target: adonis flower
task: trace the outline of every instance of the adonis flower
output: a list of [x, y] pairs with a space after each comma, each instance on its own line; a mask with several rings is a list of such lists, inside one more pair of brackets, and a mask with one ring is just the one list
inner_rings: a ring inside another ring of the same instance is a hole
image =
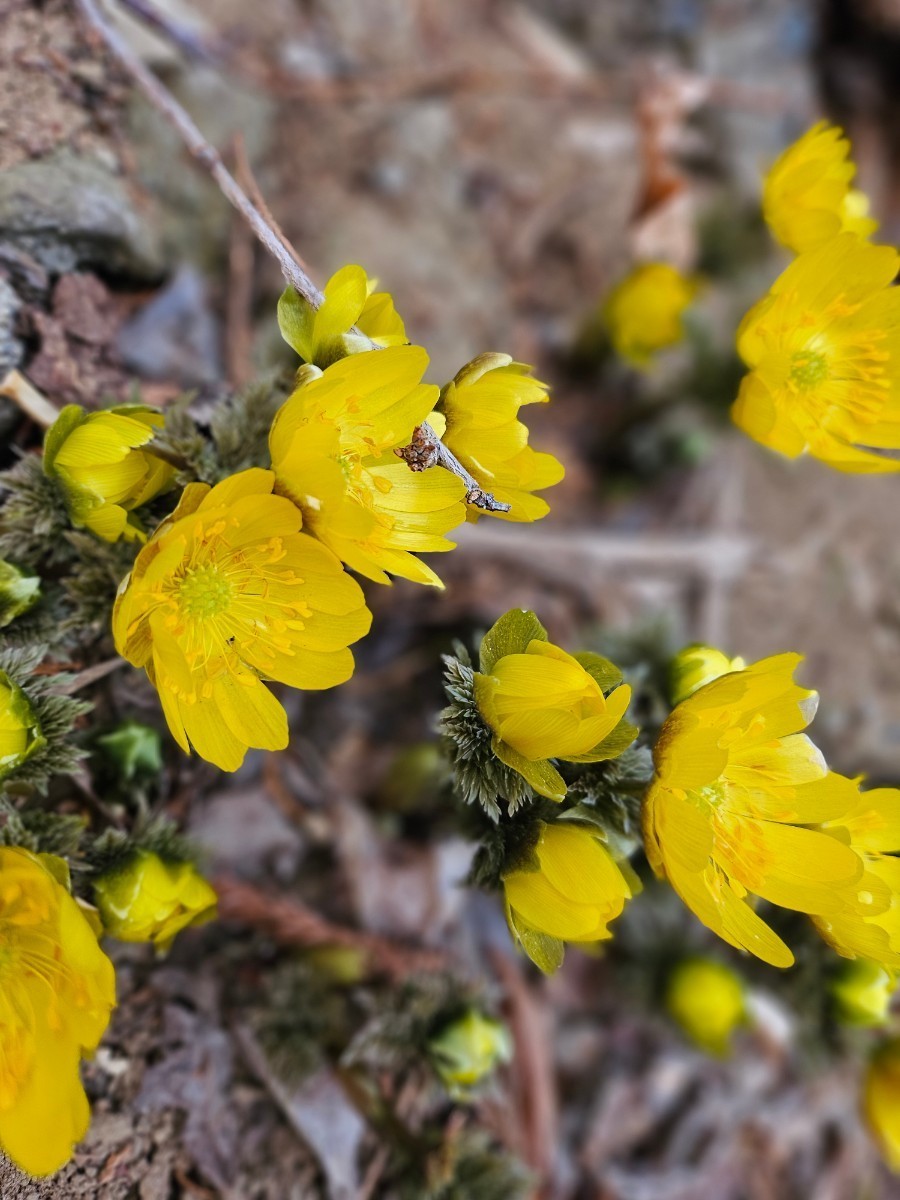
[[900, 448], [900, 290], [892, 286], [900, 265], [900, 255], [890, 247], [873, 247], [852, 234], [842, 234], [819, 248], [798, 256], [774, 284], [769, 294], [745, 316], [738, 333], [738, 351], [750, 370], [743, 380], [732, 413], [735, 423], [757, 441], [793, 459], [806, 452], [835, 468], [847, 472], [874, 473], [900, 471], [900, 461], [873, 453], [868, 448]]
[[863, 1085], [863, 1113], [870, 1131], [878, 1145], [887, 1164], [895, 1172], [900, 1172], [900, 1038], [892, 1038], [877, 1048], [870, 1058]]
[[724, 964], [708, 958], [691, 958], [680, 962], [673, 970], [667, 982], [665, 1001], [667, 1010], [689, 1039], [710, 1054], [722, 1057], [728, 1053], [733, 1034], [747, 1019], [745, 988], [739, 975]]
[[609, 922], [619, 916], [632, 893], [629, 883], [595, 831], [581, 824], [561, 823], [541, 824], [539, 836], [530, 861], [506, 874], [503, 879], [507, 919], [513, 936], [531, 960], [546, 973], [552, 973], [562, 964], [565, 942], [591, 944], [610, 938]]
[[900, 969], [900, 858], [895, 856], [900, 850], [900, 789], [883, 788], [860, 791], [857, 781], [834, 777], [845, 790], [845, 813], [824, 825], [839, 836], [848, 837], [851, 846], [860, 856], [864, 868], [861, 877], [841, 893], [844, 903], [840, 909], [815, 918], [815, 924], [821, 934], [837, 952], [847, 957], [868, 959], [893, 969]]
[[0, 670], [0, 780], [6, 776], [45, 744], [37, 718], [25, 693], [8, 675]]
[[310, 372], [277, 414], [268, 440], [278, 489], [301, 508], [305, 526], [351, 568], [375, 582], [389, 583], [388, 573], [421, 583], [443, 586], [433, 570], [414, 556], [420, 552], [450, 551], [454, 545], [444, 536], [465, 519], [465, 484], [441, 466], [413, 473], [392, 451], [411, 442], [413, 430], [427, 418], [437, 397], [437, 388], [420, 383], [429, 358], [420, 347], [407, 346], [351, 355], [320, 372]]
[[813, 827], [844, 815], [847, 795], [841, 777], [831, 776], [817, 747], [801, 732], [813, 718], [818, 696], [794, 684], [792, 677], [801, 656], [783, 653], [712, 681], [677, 706], [664, 724], [654, 754], [656, 774], [644, 802], [644, 827], [647, 855], [656, 872], [667, 879], [697, 917], [724, 940], [776, 966], [791, 966], [793, 953], [753, 909], [752, 895], [783, 907], [829, 919], [845, 905], [840, 891], [857, 883], [863, 870], [859, 855], [840, 837]]
[[178, 933], [186, 927], [208, 921], [214, 916], [217, 898], [214, 890], [190, 862], [165, 862], [154, 852], [140, 851], [98, 878], [94, 884], [95, 900], [105, 931], [123, 942], [151, 942], [161, 951], [167, 950]]
[[763, 193], [763, 210], [766, 221], [775, 237], [792, 252], [799, 253], [816, 248], [842, 232], [851, 232], [866, 238], [877, 229], [877, 222], [868, 215], [869, 203], [864, 193], [851, 186], [857, 169], [850, 156], [850, 144], [840, 128], [821, 120], [782, 153], [766, 175]]
[[348, 680], [355, 666], [348, 646], [367, 633], [371, 618], [358, 584], [344, 573], [338, 560], [318, 541], [300, 532], [301, 514], [287, 498], [272, 495], [273, 473], [251, 468], [211, 488], [204, 484], [188, 484], [174, 513], [155, 532], [120, 587], [112, 618], [117, 650], [135, 666], [144, 667], [158, 691], [171, 733], [186, 752], [191, 744], [200, 756], [228, 771], [238, 769], [248, 748], [283, 749], [289, 740], [285, 711], [262, 681], [272, 680], [303, 689], [326, 689]]
[[52, 1174], [70, 1158], [75, 1144], [86, 1134], [90, 1108], [78, 1074], [81, 1057], [94, 1051], [106, 1028], [115, 1000], [114, 972], [83, 912], [60, 881], [67, 878], [63, 861], [12, 847], [1, 847], [0, 856], [0, 1147], [23, 1171], [36, 1176]]
[[499, 760], [520, 774], [539, 795], [562, 801], [567, 791], [565, 782], [551, 760], [588, 763], [614, 758], [630, 745], [639, 731], [624, 719], [631, 697], [631, 688], [623, 684], [620, 670], [595, 653], [571, 655], [548, 641], [546, 632], [532, 613], [514, 609], [499, 620], [481, 642], [480, 671], [474, 675], [474, 696], [481, 717], [492, 732], [491, 749]]
[[175, 473], [173, 467], [144, 447], [163, 424], [163, 415], [157, 411], [143, 406], [125, 406], [89, 413], [76, 405], [67, 405], [45, 435], [43, 460], [45, 473], [58, 481], [73, 526], [88, 529], [106, 541], [144, 539], [144, 533], [132, 514], [134, 510], [154, 497], [170, 485]]
[[[374, 283], [360, 266], [349, 264], [336, 273], [325, 286], [323, 303], [316, 309], [290, 287], [281, 296], [278, 307], [279, 325], [284, 338], [305, 362], [324, 368], [347, 354], [370, 350], [372, 342], [381, 347], [405, 345], [408, 341], [403, 323], [395, 310], [392, 298], [388, 293], [374, 293]], [[364, 336], [350, 332], [355, 326]]]
[[639, 368], [647, 368], [656, 352], [680, 342], [684, 336], [683, 315], [698, 291], [698, 281], [685, 276], [669, 263], [655, 262], [636, 266], [611, 290], [604, 305], [603, 314], [612, 344], [617, 354]]
[[534, 494], [559, 482], [564, 477], [564, 466], [550, 454], [536, 451], [528, 445], [529, 429], [517, 418], [521, 406], [548, 402], [547, 386], [531, 376], [531, 368], [513, 361], [507, 354], [485, 353], [467, 364], [441, 392], [438, 414], [432, 423], [447, 447], [482, 486], [498, 500], [511, 506], [509, 512], [497, 512], [492, 515], [511, 521], [529, 522], [542, 518], [549, 510], [548, 503]]
[[452, 1097], [461, 1101], [467, 1100], [475, 1089], [501, 1064], [511, 1061], [513, 1048], [510, 1033], [504, 1024], [474, 1009], [469, 1009], [437, 1030], [428, 1043], [428, 1054], [437, 1073]]

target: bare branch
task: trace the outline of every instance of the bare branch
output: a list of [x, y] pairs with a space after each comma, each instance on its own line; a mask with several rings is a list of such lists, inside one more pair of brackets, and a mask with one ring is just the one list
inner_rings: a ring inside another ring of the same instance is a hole
[[[320, 307], [324, 298], [305, 269], [300, 258], [278, 229], [264, 205], [253, 201], [226, 167], [218, 151], [211, 145], [188, 113], [109, 22], [96, 0], [75, 0], [82, 15], [134, 80], [147, 99], [176, 129], [195, 160], [207, 170], [226, 198], [245, 219], [263, 246], [278, 262], [285, 280], [314, 308]], [[485, 511], [504, 512], [510, 508], [484, 491], [479, 483], [447, 448], [427, 424], [415, 431], [434, 445], [437, 456], [435, 462], [460, 477], [467, 486], [467, 502]], [[132, 3], [131, 7], [150, 21], [149, 10], [146, 4]], [[412, 458], [404, 452], [401, 456], [413, 467]], [[366, 336], [355, 328], [350, 331], [361, 337]], [[170, 32], [163, 22], [159, 27], [165, 32]], [[380, 348], [370, 341], [371, 349]]]

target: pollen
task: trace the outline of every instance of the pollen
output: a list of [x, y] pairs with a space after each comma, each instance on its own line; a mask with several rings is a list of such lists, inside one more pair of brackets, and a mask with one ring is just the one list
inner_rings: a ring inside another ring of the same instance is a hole
[[793, 355], [791, 359], [791, 367], [789, 375], [789, 381], [798, 391], [809, 392], [816, 388], [824, 382], [829, 372], [828, 360], [824, 354], [808, 351], [802, 351]]
[[227, 610], [233, 599], [234, 590], [229, 578], [214, 566], [207, 565], [187, 569], [178, 589], [178, 600], [183, 615], [189, 618], [204, 620], [219, 616]]

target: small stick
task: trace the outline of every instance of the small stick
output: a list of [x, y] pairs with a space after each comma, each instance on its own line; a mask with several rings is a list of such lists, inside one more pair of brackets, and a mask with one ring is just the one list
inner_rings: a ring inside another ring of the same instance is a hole
[[12, 401], [32, 420], [45, 430], [54, 423], [60, 411], [17, 370], [11, 370], [0, 383], [0, 395]]
[[[226, 167], [219, 153], [205, 137], [190, 115], [133, 50], [126, 40], [112, 27], [95, 0], [76, 0], [78, 7], [91, 28], [102, 38], [109, 50], [128, 72], [147, 99], [174, 127], [197, 162], [207, 170], [226, 198], [244, 218], [265, 248], [278, 262], [285, 279], [312, 308], [319, 308], [324, 299], [294, 251], [278, 235], [263, 211], [251, 199]], [[435, 462], [460, 477], [467, 486], [467, 502], [486, 511], [508, 511], [508, 507], [482, 489], [478, 482], [443, 444], [429, 425], [423, 424], [419, 428], [423, 436], [434, 443], [437, 456]], [[355, 327], [352, 332], [364, 337]], [[370, 341], [370, 346], [375, 350], [376, 344]]]

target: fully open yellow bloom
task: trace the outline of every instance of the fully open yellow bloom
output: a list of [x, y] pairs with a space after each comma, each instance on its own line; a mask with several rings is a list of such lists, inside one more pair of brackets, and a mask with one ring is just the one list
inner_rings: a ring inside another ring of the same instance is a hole
[[814, 919], [818, 930], [835, 950], [846, 957], [867, 959], [895, 970], [900, 969], [900, 858], [895, 856], [900, 850], [900, 789], [883, 788], [860, 791], [857, 781], [835, 776], [845, 791], [845, 811], [824, 825], [839, 836], [848, 837], [852, 848], [859, 854], [863, 869], [860, 878], [841, 891], [842, 907]]
[[161, 951], [167, 950], [178, 933], [188, 926], [206, 922], [214, 917], [217, 898], [214, 890], [190, 862], [165, 862], [155, 853], [140, 851], [134, 857], [100, 877], [94, 884], [95, 900], [105, 931], [123, 942], [151, 942]]
[[900, 1038], [893, 1038], [877, 1048], [870, 1058], [863, 1085], [863, 1112], [869, 1129], [878, 1145], [887, 1164], [892, 1171], [900, 1173]]
[[560, 801], [566, 794], [566, 784], [550, 759], [588, 763], [616, 757], [633, 741], [639, 731], [624, 720], [631, 696], [631, 688], [623, 684], [620, 670], [596, 654], [584, 653], [573, 656], [548, 641], [546, 632], [532, 613], [514, 609], [499, 620], [482, 642], [479, 672], [474, 675], [474, 695], [481, 717], [493, 733], [492, 750], [496, 757], [524, 777], [538, 794]]
[[766, 221], [775, 237], [796, 254], [816, 248], [843, 231], [867, 237], [877, 229], [877, 222], [868, 215], [869, 203], [866, 194], [850, 186], [857, 169], [850, 156], [851, 145], [840, 129], [822, 120], [786, 149], [775, 162], [766, 175], [763, 193], [763, 210]]
[[[278, 306], [278, 318], [282, 335], [304, 361], [324, 368], [348, 354], [369, 350], [372, 342], [381, 347], [402, 345], [408, 342], [403, 323], [395, 310], [392, 298], [388, 293], [374, 292], [375, 282], [368, 278], [363, 268], [357, 265], [348, 265], [337, 272], [327, 283], [324, 290], [324, 301], [318, 309], [314, 308], [290, 287], [283, 293]], [[349, 332], [355, 327], [365, 336]]]
[[746, 1022], [746, 1001], [744, 985], [739, 975], [724, 964], [707, 958], [692, 958], [679, 963], [672, 972], [667, 983], [665, 1001], [668, 1011], [684, 1032], [697, 1045], [712, 1055], [722, 1056], [728, 1053], [732, 1037], [736, 1029]]
[[636, 266], [611, 290], [604, 305], [603, 314], [612, 344], [617, 354], [637, 367], [644, 368], [649, 365], [655, 353], [681, 341], [684, 337], [683, 314], [695, 297], [699, 286], [696, 280], [685, 276], [672, 265], [661, 261]]
[[800, 731], [810, 723], [816, 707], [816, 693], [798, 687], [791, 678], [801, 656], [783, 653], [712, 681], [677, 706], [663, 726], [654, 754], [656, 773], [644, 803], [644, 827], [647, 856], [658, 874], [665, 877], [701, 921], [731, 945], [749, 951], [775, 966], [790, 966], [794, 958], [787, 946], [756, 913], [749, 901], [754, 895], [786, 908], [830, 918], [845, 904], [838, 890], [859, 880], [862, 865], [858, 854], [841, 838], [811, 827], [843, 815], [847, 795], [838, 777], [831, 776], [816, 746]]
[[594, 830], [578, 824], [562, 822], [542, 825], [531, 864], [506, 874], [503, 879], [507, 920], [513, 936], [531, 960], [546, 973], [554, 972], [562, 962], [565, 942], [591, 944], [610, 938], [609, 923], [621, 913], [632, 892], [628, 881]]
[[840, 471], [878, 474], [900, 470], [900, 462], [871, 452], [865, 448], [900, 448], [900, 289], [891, 286], [900, 266], [900, 255], [892, 248], [871, 246], [852, 234], [842, 234], [820, 247], [799, 256], [776, 281], [768, 295], [747, 313], [738, 331], [737, 348], [750, 371], [744, 378], [731, 413], [736, 424], [757, 441], [793, 459], [806, 452]]
[[407, 346], [351, 355], [319, 373], [310, 373], [275, 416], [269, 442], [278, 491], [290, 497], [302, 510], [305, 526], [351, 568], [375, 582], [389, 583], [388, 573], [425, 584], [443, 586], [434, 571], [415, 556], [419, 552], [447, 551], [454, 547], [445, 535], [465, 519], [465, 486], [459, 478], [440, 467], [413, 473], [392, 451], [411, 442], [413, 430], [428, 417], [437, 395], [437, 388], [420, 382], [429, 359], [420, 347]]
[[547, 386], [531, 376], [531, 367], [513, 361], [509, 354], [485, 353], [467, 364], [441, 391], [438, 418], [432, 422], [447, 447], [476, 479], [484, 490], [492, 493], [497, 500], [512, 505], [509, 512], [496, 512], [491, 515], [515, 522], [529, 522], [542, 518], [549, 510], [548, 504], [533, 493], [557, 484], [564, 476], [564, 467], [553, 455], [533, 450], [528, 444], [529, 432], [518, 416], [520, 407], [548, 401]]
[[226, 770], [236, 770], [249, 747], [277, 750], [288, 745], [285, 711], [261, 680], [273, 680], [303, 689], [326, 689], [348, 680], [355, 666], [348, 646], [368, 632], [371, 617], [358, 584], [343, 571], [337, 559], [317, 540], [300, 532], [301, 513], [287, 498], [272, 495], [273, 472], [251, 468], [211, 488], [204, 484], [189, 484], [175, 512], [155, 532], [121, 586], [112, 617], [117, 650], [134, 665], [143, 667], [157, 688], [170, 731], [186, 752], [191, 744], [200, 756]]
[[2, 779], [22, 763], [33, 753], [45, 745], [39, 724], [29, 701], [22, 689], [6, 674], [0, 670], [0, 779]]
[[1, 847], [0, 852], [0, 1148], [23, 1170], [35, 1176], [52, 1174], [70, 1158], [75, 1144], [84, 1136], [90, 1119], [89, 1105], [79, 1077], [80, 1058], [94, 1051], [106, 1028], [115, 1000], [115, 974], [84, 914], [60, 881], [66, 878], [66, 864], [49, 856], [36, 856], [21, 848]]
[[679, 651], [673, 658], [669, 667], [669, 678], [672, 703], [677, 705], [701, 687], [724, 674], [743, 669], [745, 665], [743, 658], [738, 657], [730, 658], [721, 651], [711, 646], [700, 644], [692, 644]]
[[46, 433], [43, 460], [45, 473], [58, 481], [73, 525], [87, 529], [107, 541], [144, 539], [145, 534], [131, 513], [170, 485], [175, 473], [174, 468], [150, 451], [143, 449], [163, 423], [162, 413], [143, 406], [125, 406], [88, 413], [78, 405], [67, 405]]

